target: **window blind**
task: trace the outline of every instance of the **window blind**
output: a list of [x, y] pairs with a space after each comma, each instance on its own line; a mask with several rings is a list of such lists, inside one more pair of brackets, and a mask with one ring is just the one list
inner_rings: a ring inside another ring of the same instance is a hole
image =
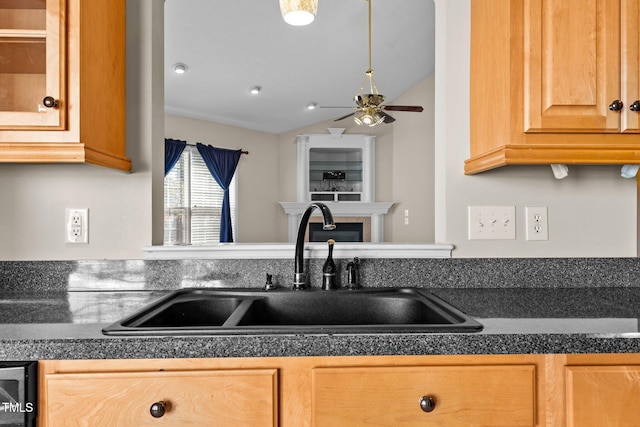
[[[166, 176], [164, 182], [164, 205], [165, 209], [164, 222], [164, 245], [214, 245], [219, 243], [220, 220], [223, 198], [223, 191], [213, 178], [195, 147], [187, 146], [175, 166]], [[235, 235], [236, 229], [237, 205], [236, 176], [234, 176], [230, 188], [230, 195], [232, 222]]]

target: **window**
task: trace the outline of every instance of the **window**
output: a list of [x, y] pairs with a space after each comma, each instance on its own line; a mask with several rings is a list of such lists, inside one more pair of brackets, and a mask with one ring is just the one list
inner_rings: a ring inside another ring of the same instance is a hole
[[[195, 146], [187, 146], [175, 166], [164, 179], [164, 245], [214, 245], [219, 243], [219, 236], [220, 220], [223, 197], [223, 191], [211, 175]], [[233, 231], [236, 236], [237, 203], [236, 178], [235, 174], [230, 187], [230, 200]]]

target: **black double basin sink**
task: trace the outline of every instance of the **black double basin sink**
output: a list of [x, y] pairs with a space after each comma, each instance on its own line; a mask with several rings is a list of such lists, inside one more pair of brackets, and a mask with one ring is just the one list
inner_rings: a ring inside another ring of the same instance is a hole
[[103, 333], [107, 335], [143, 336], [148, 335], [234, 335], [261, 334], [366, 334], [401, 333], [477, 332], [482, 330], [482, 325], [469, 316], [428, 291], [418, 288], [376, 288], [332, 291], [310, 290], [299, 291], [280, 289], [267, 291], [251, 289], [223, 289], [193, 288], [174, 291], [127, 317], [104, 328]]

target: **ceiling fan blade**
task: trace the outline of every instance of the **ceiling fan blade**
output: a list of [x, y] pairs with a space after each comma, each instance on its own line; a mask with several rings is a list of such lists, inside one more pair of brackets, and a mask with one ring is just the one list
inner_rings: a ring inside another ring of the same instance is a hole
[[396, 119], [394, 118], [390, 115], [382, 111], [380, 111], [380, 115], [381, 113], [384, 117], [383, 122], [387, 124], [393, 123]]
[[320, 106], [317, 108], [356, 108], [352, 106], [346, 107], [348, 106]]
[[422, 112], [424, 107], [420, 106], [407, 106], [389, 105], [385, 105], [384, 104], [383, 109], [391, 111], [399, 111], [418, 112]]
[[355, 113], [356, 112], [351, 112], [353, 113], [350, 113], [346, 115], [336, 119], [333, 121], [340, 121], [354, 115]]

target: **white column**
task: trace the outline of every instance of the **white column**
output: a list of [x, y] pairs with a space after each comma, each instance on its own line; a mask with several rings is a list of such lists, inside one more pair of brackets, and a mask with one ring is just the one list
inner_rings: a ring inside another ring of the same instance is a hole
[[297, 138], [297, 202], [306, 202], [310, 201], [309, 188], [309, 136], [305, 135], [298, 135]]
[[303, 214], [288, 214], [288, 242], [295, 242], [297, 237], [298, 228]]
[[375, 136], [364, 136], [365, 145], [363, 152], [363, 202], [373, 202], [375, 198]]
[[384, 242], [384, 216], [380, 214], [372, 214], [371, 217], [371, 242], [373, 243]]

